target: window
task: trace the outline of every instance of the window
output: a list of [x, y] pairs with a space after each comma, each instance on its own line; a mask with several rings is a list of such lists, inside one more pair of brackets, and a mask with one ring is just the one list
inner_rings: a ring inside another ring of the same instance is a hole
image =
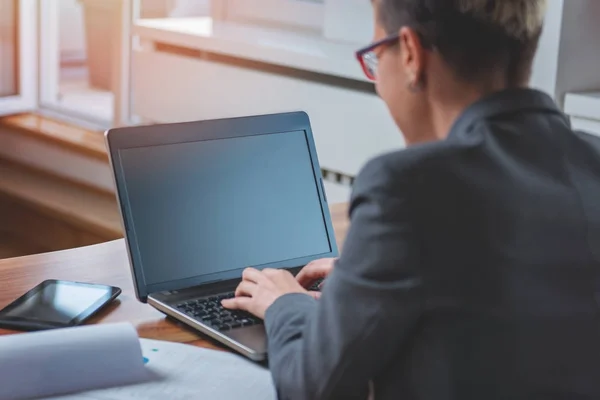
[[36, 0], [0, 0], [0, 61], [0, 116], [34, 109], [36, 105], [36, 44]]
[[[219, 19], [306, 32], [311, 36], [318, 35], [327, 40], [346, 41], [353, 39], [349, 33], [359, 31], [351, 17], [359, 11], [347, 12], [346, 7], [350, 4], [359, 4], [363, 7], [370, 7], [368, 0], [47, 0], [0, 0], [0, 58], [4, 61], [0, 67], [0, 113], [21, 112], [41, 108], [45, 112], [66, 117], [77, 122], [86, 122], [94, 127], [101, 128], [129, 123], [131, 115], [130, 104], [131, 37], [132, 21], [138, 18], [171, 18], [213, 15]], [[336, 25], [327, 23], [328, 13], [339, 15], [339, 6], [344, 6], [344, 26], [352, 26], [339, 34], [335, 31]], [[363, 18], [362, 9], [351, 5], [350, 10], [359, 10]], [[356, 40], [357, 46], [367, 40]]]
[[40, 25], [42, 30], [40, 52], [40, 106], [47, 111], [91, 123], [94, 127], [102, 128], [129, 123], [129, 107], [130, 31], [132, 21], [136, 18], [192, 17], [210, 15], [210, 0], [50, 0], [40, 2]]
[[283, 25], [319, 31], [322, 31], [324, 25], [325, 11], [325, 0], [212, 0], [218, 3], [223, 3], [221, 14], [225, 19], [237, 21], [248, 22], [268, 23], [275, 25]]
[[40, 53], [40, 106], [47, 111], [90, 122], [96, 126], [103, 128], [112, 125], [115, 104], [113, 72], [116, 66], [115, 57], [119, 47], [119, 33], [121, 29], [118, 2], [112, 1], [101, 2], [89, 0], [61, 0], [41, 2], [40, 17], [41, 40]]

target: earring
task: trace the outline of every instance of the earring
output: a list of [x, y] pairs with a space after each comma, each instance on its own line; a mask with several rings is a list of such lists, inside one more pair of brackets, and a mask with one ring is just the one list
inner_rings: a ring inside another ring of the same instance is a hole
[[410, 80], [407, 85], [408, 90], [412, 93], [416, 93], [420, 92], [423, 88], [421, 82], [420, 82], [416, 80], [418, 79], [414, 78]]

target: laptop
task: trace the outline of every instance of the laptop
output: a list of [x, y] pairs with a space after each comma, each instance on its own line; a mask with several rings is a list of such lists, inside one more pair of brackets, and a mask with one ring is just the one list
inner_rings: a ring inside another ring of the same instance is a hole
[[261, 361], [268, 357], [264, 322], [247, 313], [225, 310], [220, 303], [222, 299], [232, 297], [245, 268], [283, 268], [295, 274], [310, 261], [327, 257], [336, 257], [338, 253], [309, 118], [303, 112], [193, 122], [110, 129], [105, 134], [115, 181], [135, 291], [138, 299], [255, 361]]

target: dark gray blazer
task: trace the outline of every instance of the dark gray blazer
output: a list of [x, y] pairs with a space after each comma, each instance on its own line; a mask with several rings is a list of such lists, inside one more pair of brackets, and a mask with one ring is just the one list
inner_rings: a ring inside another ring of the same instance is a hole
[[600, 139], [571, 130], [569, 122], [548, 96], [533, 90], [518, 89], [495, 94], [469, 107], [454, 125], [446, 141], [416, 146], [377, 158], [368, 164], [357, 178], [351, 203], [351, 228], [340, 259], [325, 285], [319, 302], [300, 294], [284, 296], [269, 308], [265, 317], [269, 343], [270, 366], [280, 399], [365, 399], [371, 381], [375, 399], [463, 400], [600, 399]]

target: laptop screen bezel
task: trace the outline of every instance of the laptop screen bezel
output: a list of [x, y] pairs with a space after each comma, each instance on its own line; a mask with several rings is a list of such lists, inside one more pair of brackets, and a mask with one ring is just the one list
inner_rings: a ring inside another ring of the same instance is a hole
[[262, 265], [253, 266], [259, 269], [266, 268], [295, 268], [306, 264], [316, 259], [339, 256], [329, 209], [324, 189], [321, 171], [308, 115], [303, 112], [289, 113], [171, 124], [166, 124], [110, 129], [105, 135], [109, 153], [129, 258], [136, 296], [141, 301], [146, 302], [149, 294], [183, 289], [203, 284], [238, 279], [243, 269], [236, 269], [215, 274], [214, 279], [205, 279], [207, 275], [199, 275], [195, 277], [156, 284], [147, 284], [144, 275], [144, 271], [131, 212], [123, 168], [119, 152], [125, 149], [224, 139], [290, 132], [304, 131], [312, 165], [314, 180], [319, 196], [319, 200], [330, 248], [329, 252]]

